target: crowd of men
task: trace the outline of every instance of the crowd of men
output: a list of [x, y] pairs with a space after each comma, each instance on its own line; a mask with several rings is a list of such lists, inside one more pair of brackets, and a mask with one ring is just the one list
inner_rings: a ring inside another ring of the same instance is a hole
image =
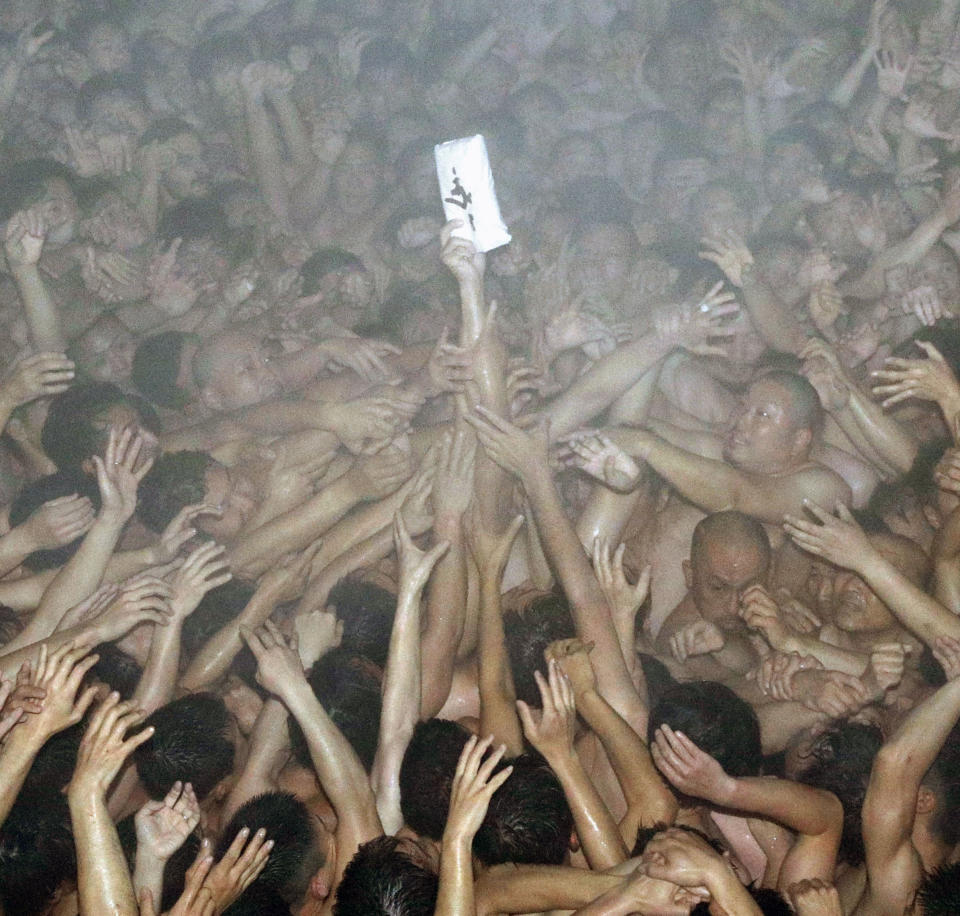
[[[1, 0], [0, 5], [0, 786], [0, 911], [7, 916], [292, 916], [471, 916], [475, 914], [948, 916], [960, 906], [960, 0]], [[511, 243], [480, 254], [465, 220], [444, 223], [433, 145], [483, 134]]]

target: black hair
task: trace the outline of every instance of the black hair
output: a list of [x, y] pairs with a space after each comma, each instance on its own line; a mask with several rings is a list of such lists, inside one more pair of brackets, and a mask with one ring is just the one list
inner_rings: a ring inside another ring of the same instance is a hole
[[24, 629], [24, 625], [16, 611], [4, 604], [0, 603], [0, 647], [4, 646], [18, 635]]
[[216, 462], [207, 453], [199, 451], [181, 451], [163, 454], [159, 457], [139, 485], [136, 512], [138, 519], [150, 530], [160, 534], [185, 506], [202, 503], [206, 493], [205, 474]]
[[514, 770], [505, 782], [492, 796], [487, 813], [473, 841], [473, 853], [487, 866], [504, 863], [559, 865], [566, 860], [573, 827], [573, 817], [557, 776], [541, 757], [524, 754], [509, 761]]
[[151, 798], [161, 800], [176, 780], [192, 783], [198, 800], [202, 800], [220, 781], [231, 773], [234, 765], [235, 748], [227, 736], [229, 714], [222, 699], [211, 693], [197, 693], [172, 701], [154, 712], [144, 721], [143, 726], [156, 728], [152, 737], [134, 751], [134, 757], [141, 783]]
[[131, 378], [138, 391], [152, 403], [172, 409], [182, 408], [189, 398], [184, 389], [178, 385], [181, 353], [189, 335], [176, 331], [166, 331], [145, 338], [138, 344], [132, 361]]
[[918, 892], [922, 916], [952, 916], [960, 911], [960, 863], [955, 862], [944, 865], [926, 874]]
[[709, 681], [694, 681], [678, 684], [665, 692], [651, 712], [648, 725], [648, 744], [653, 742], [657, 728], [666, 725], [687, 735], [700, 749], [714, 757], [728, 774], [736, 778], [759, 775], [762, 754], [759, 722], [753, 708], [722, 683]]
[[168, 243], [178, 238], [185, 242], [210, 237], [220, 242], [226, 242], [229, 236], [229, 229], [225, 212], [221, 206], [208, 197], [191, 197], [180, 200], [165, 211], [158, 222], [157, 235], [160, 240]]
[[944, 844], [953, 846], [960, 842], [960, 819], [956, 817], [960, 802], [960, 730], [955, 726], [943, 744], [934, 762], [923, 778], [923, 784], [932, 790], [936, 798], [936, 805], [930, 825], [930, 832]]
[[[369, 669], [370, 662], [363, 657], [342, 647], [338, 647], [325, 655], [315, 664], [308, 677], [311, 688], [327, 713], [351, 745], [367, 771], [371, 769], [378, 741], [382, 698], [379, 679]], [[295, 718], [290, 717], [289, 726], [292, 749], [299, 762], [306, 767], [312, 766], [306, 739]]]
[[577, 635], [566, 597], [551, 594], [539, 598], [532, 602], [522, 616], [514, 610], [504, 614], [504, 629], [511, 670], [517, 698], [532, 706], [540, 707], [542, 701], [534, 675], [534, 671], [545, 669], [544, 651], [549, 644], [557, 640], [573, 638]]
[[[746, 888], [764, 916], [793, 916], [794, 912], [792, 908], [780, 892], [772, 889], [750, 886]], [[708, 902], [700, 902], [690, 912], [690, 916], [709, 916], [710, 910]]]
[[637, 658], [642, 668], [648, 695], [648, 707], [653, 708], [665, 692], [678, 683], [664, 663], [653, 655], [645, 653], [637, 653]]
[[272, 891], [284, 899], [288, 906], [301, 898], [306, 891], [315, 870], [321, 864], [314, 853], [315, 843], [311, 816], [306, 806], [291, 794], [282, 792], [268, 792], [252, 798], [239, 809], [222, 832], [216, 851], [216, 859], [220, 859], [232, 843], [242, 828], [248, 828], [251, 835], [264, 828], [268, 840], [272, 840], [274, 844], [264, 869], [251, 886], [250, 891]]
[[630, 854], [631, 859], [642, 855], [650, 841], [658, 834], [672, 828], [682, 830], [695, 835], [705, 842], [719, 855], [723, 855], [726, 851], [723, 845], [717, 840], [710, 837], [701, 830], [685, 824], [675, 824], [671, 825], [661, 822], [649, 827], [639, 827], [633, 848]]
[[439, 884], [437, 875], [415, 863], [399, 849], [401, 840], [393, 836], [383, 836], [361, 845], [345, 870], [337, 891], [333, 911], [335, 916], [433, 916]]
[[[99, 510], [101, 501], [97, 483], [78, 468], [71, 468], [53, 473], [27, 484], [14, 499], [9, 512], [9, 522], [11, 527], [19, 526], [48, 501], [76, 493], [89, 499], [95, 510]], [[71, 543], [58, 547], [34, 551], [23, 560], [23, 565], [34, 573], [62, 566], [75, 554], [83, 539], [81, 535]]]
[[390, 639], [397, 602], [396, 595], [377, 585], [360, 580], [344, 579], [331, 590], [327, 600], [329, 606], [336, 608], [337, 616], [343, 623], [343, 636], [341, 645], [367, 657], [383, 669], [386, 665]]
[[261, 887], [255, 883], [243, 895], [223, 912], [223, 916], [290, 916], [290, 905], [280, 896], [275, 892]]
[[187, 617], [184, 622], [181, 642], [186, 655], [190, 659], [225, 625], [237, 617], [251, 599], [255, 590], [252, 586], [237, 579], [234, 579], [207, 592], [194, 613]]
[[187, 121], [174, 117], [156, 119], [147, 129], [140, 138], [138, 146], [142, 147], [152, 143], [164, 143], [173, 138], [185, 134], [196, 134], [196, 130]]
[[87, 678], [100, 681], [119, 693], [122, 699], [127, 700], [132, 698], [139, 684], [143, 670], [134, 657], [121, 649], [114, 643], [102, 643], [92, 651], [99, 656], [99, 660], [88, 673]]
[[85, 729], [85, 723], [81, 722], [51, 736], [36, 755], [24, 783], [23, 792], [60, 792], [66, 789], [73, 775], [80, 743]]
[[45, 192], [46, 182], [55, 179], [62, 179], [75, 191], [77, 180], [75, 173], [66, 166], [52, 159], [42, 158], [35, 158], [6, 165], [0, 183], [0, 222], [6, 221], [16, 212], [27, 207], [41, 199]]
[[307, 259], [301, 267], [300, 274], [302, 281], [301, 296], [310, 296], [319, 291], [322, 281], [328, 274], [344, 270], [362, 271], [364, 267], [363, 261], [354, 254], [339, 248], [327, 247], [317, 251]]
[[95, 102], [102, 97], [111, 94], [118, 94], [131, 98], [146, 107], [147, 103], [138, 84], [138, 79], [136, 75], [128, 72], [99, 74], [86, 81], [80, 88], [77, 95], [77, 114], [83, 120], [89, 120], [93, 115]]
[[418, 70], [418, 63], [407, 46], [402, 42], [386, 38], [380, 38], [369, 42], [362, 50], [358, 77], [361, 81], [377, 71], [384, 71], [388, 73], [403, 72], [410, 74], [416, 74]]
[[21, 791], [0, 829], [0, 903], [5, 913], [21, 916], [35, 916], [46, 909], [60, 884], [76, 876], [76, 861], [70, 814], [65, 795], [57, 791]]
[[135, 395], [126, 394], [116, 385], [105, 381], [76, 384], [66, 391], [53, 397], [41, 433], [41, 445], [44, 452], [59, 469], [78, 467], [86, 460], [104, 450], [110, 431], [98, 426], [94, 421], [116, 404], [127, 406], [136, 412], [143, 427], [156, 434], [160, 427], [155, 411], [145, 400]]
[[866, 859], [862, 830], [862, 808], [874, 759], [883, 743], [883, 735], [877, 727], [845, 721], [819, 736], [811, 749], [812, 763], [797, 776], [797, 781], [833, 793], [840, 801], [844, 811], [843, 828], [837, 858], [838, 862], [858, 866]]
[[446, 825], [451, 790], [457, 764], [470, 735], [466, 728], [456, 722], [433, 718], [416, 724], [404, 754], [399, 774], [400, 804], [405, 823], [419, 835], [440, 841]]

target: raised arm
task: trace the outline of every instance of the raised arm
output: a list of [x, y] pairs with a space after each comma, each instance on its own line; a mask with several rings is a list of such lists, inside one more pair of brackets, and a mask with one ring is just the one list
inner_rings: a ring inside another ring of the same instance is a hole
[[578, 634], [586, 642], [595, 643], [600, 691], [630, 724], [639, 730], [646, 730], [647, 710], [639, 697], [626, 667], [608, 605], [574, 528], [564, 512], [550, 473], [548, 459], [547, 431], [543, 428], [534, 433], [529, 433], [479, 407], [476, 413], [466, 418], [477, 431], [480, 443], [491, 458], [521, 481], [531, 506], [546, 555], [569, 601]]
[[395, 520], [394, 536], [400, 571], [400, 578], [397, 603], [384, 675], [382, 708], [378, 744], [371, 777], [380, 819], [387, 833], [394, 834], [403, 826], [403, 816], [400, 809], [399, 773], [403, 757], [416, 723], [420, 720], [422, 683], [421, 673], [420, 618], [421, 594], [438, 560], [450, 548], [447, 541], [439, 541], [430, 552], [420, 551], [409, 537], [399, 512]]

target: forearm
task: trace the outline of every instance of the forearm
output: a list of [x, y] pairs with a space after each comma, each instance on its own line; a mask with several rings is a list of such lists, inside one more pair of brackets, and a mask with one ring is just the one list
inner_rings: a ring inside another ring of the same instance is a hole
[[421, 678], [420, 635], [420, 595], [402, 588], [398, 599], [384, 674], [382, 707], [377, 751], [371, 775], [379, 815], [386, 833], [395, 834], [404, 823], [400, 808], [399, 771], [403, 756], [420, 714]]
[[795, 653], [814, 656], [827, 670], [839, 671], [859, 677], [865, 674], [869, 666], [869, 658], [866, 654], [833, 646], [813, 636], [791, 633], [787, 639], [775, 648], [785, 653]]
[[122, 532], [126, 520], [100, 514], [97, 518], [74, 555], [54, 578], [45, 592], [36, 616], [52, 623], [51, 630], [69, 609], [92, 594], [102, 582], [106, 568]]
[[590, 868], [594, 870], [605, 870], [614, 867], [628, 859], [628, 851], [615, 821], [583, 767], [575, 750], [560, 756], [552, 755], [547, 761], [557, 775], [574, 818], [578, 838]]
[[474, 881], [472, 863], [471, 841], [456, 839], [449, 840], [445, 837], [441, 848], [439, 884], [434, 916], [475, 916], [474, 898]]
[[888, 464], [901, 474], [909, 472], [917, 455], [918, 443], [896, 420], [884, 413], [881, 407], [867, 397], [857, 388], [851, 387], [848, 408], [861, 432], [870, 444]]
[[0, 577], [19, 567], [24, 559], [36, 550], [37, 546], [23, 525], [19, 525], [0, 537]]
[[799, 834], [807, 836], [817, 836], [835, 830], [838, 838], [842, 811], [839, 801], [831, 793], [791, 780], [756, 777], [731, 780], [731, 790], [711, 800], [727, 808], [761, 816], [782, 824]]
[[201, 649], [190, 663], [179, 682], [181, 688], [190, 692], [198, 691], [220, 680], [226, 673], [243, 646], [239, 627], [244, 626], [252, 630], [260, 626], [270, 617], [278, 602], [272, 597], [255, 592], [249, 603], [239, 616], [219, 630]]
[[253, 161], [261, 193], [266, 204], [273, 215], [283, 223], [287, 221], [289, 213], [287, 189], [283, 176], [283, 165], [277, 140], [267, 112], [261, 99], [252, 97], [251, 93], [244, 93], [244, 103]]
[[938, 636], [945, 635], [960, 639], [960, 620], [942, 605], [915, 585], [878, 553], [874, 552], [857, 564], [856, 570], [880, 599], [906, 628], [910, 630], [928, 645], [932, 646]]
[[675, 820], [678, 807], [675, 797], [663, 781], [655, 767], [646, 744], [639, 734], [595, 690], [577, 696], [576, 703], [579, 714], [600, 740], [606, 753], [629, 808], [642, 811], [649, 817], [648, 824], [661, 822], [671, 824]]
[[149, 654], [136, 690], [133, 699], [137, 707], [149, 714], [160, 708], [173, 698], [179, 667], [181, 647], [182, 621], [173, 620], [163, 627], [154, 627]]
[[290, 744], [287, 723], [289, 714], [282, 702], [271, 696], [263, 705], [257, 717], [249, 742], [249, 751], [244, 767], [225, 804], [220, 820], [225, 824], [248, 801], [258, 795], [277, 790], [279, 773], [289, 755]]
[[109, 914], [113, 916], [137, 916], [138, 910], [131, 880], [117, 832], [103, 799], [86, 794], [67, 792], [77, 854], [77, 882], [80, 912], [86, 914]]
[[578, 634], [583, 641], [594, 643], [597, 675], [601, 693], [628, 721], [645, 718], [647, 712], [640, 702], [623, 659], [619, 641], [607, 603], [574, 529], [564, 513], [548, 469], [543, 468], [523, 481], [545, 552], [569, 602]]
[[272, 94], [271, 99], [285, 141], [291, 157], [299, 173], [305, 174], [315, 161], [312, 151], [309, 137], [300, 114], [291, 98], [285, 94]]
[[420, 713], [423, 718], [429, 718], [437, 714], [447, 699], [453, 679], [453, 670], [460, 642], [464, 632], [467, 592], [466, 558], [460, 520], [458, 516], [444, 521], [435, 518], [436, 538], [450, 541], [450, 547], [438, 562], [428, 583], [425, 621], [421, 650], [425, 666], [430, 672], [430, 678], [424, 683]]
[[158, 902], [162, 899], [163, 877], [166, 862], [159, 860], [138, 843], [132, 879], [134, 892], [138, 899], [144, 890], [149, 890], [153, 900]]
[[633, 342], [623, 345], [599, 360], [585, 373], [579, 377], [545, 409], [544, 414], [550, 421], [552, 438], [558, 438], [568, 434], [591, 419], [628, 391], [645, 374], [671, 351], [672, 345], [652, 333]]
[[228, 551], [230, 564], [235, 573], [247, 578], [261, 574], [284, 554], [301, 548], [322, 534], [343, 517], [360, 498], [345, 476], [326, 488], [302, 507], [288, 512], [237, 541]]
[[875, 53], [880, 49], [868, 45], [862, 51], [860, 55], [848, 69], [839, 83], [830, 94], [830, 101], [837, 106], [844, 109], [848, 108], [861, 85], [866, 74], [873, 62]]
[[15, 731], [0, 748], [0, 827], [4, 823], [19, 794], [41, 745], [23, 738]]
[[754, 707], [760, 725], [762, 746], [764, 754], [769, 755], [778, 753], [784, 750], [795, 736], [802, 731], [825, 723], [829, 718], [826, 714], [809, 709], [800, 702], [781, 701], [769, 703]]
[[895, 774], [908, 795], [909, 788], [920, 783], [939, 753], [941, 748], [960, 716], [960, 678], [950, 681], [912, 710], [897, 730], [886, 742], [881, 750], [877, 765], [889, 776]]
[[515, 756], [523, 753], [524, 746], [522, 730], [516, 710], [516, 694], [507, 652], [501, 612], [499, 574], [480, 572], [480, 609], [477, 656], [478, 682], [480, 701], [480, 733], [484, 735], [493, 734], [496, 741], [507, 744], [507, 756]]
[[379, 531], [355, 545], [340, 555], [328, 565], [324, 566], [319, 575], [311, 581], [298, 607], [298, 614], [308, 612], [315, 607], [324, 605], [330, 592], [337, 583], [356, 570], [372, 565], [388, 555], [393, 548], [393, 535], [391, 527], [384, 527]]
[[599, 896], [620, 885], [623, 879], [616, 876], [562, 866], [529, 866], [508, 864], [491, 867], [480, 876], [475, 885], [477, 916], [489, 916], [506, 913], [536, 913], [557, 909], [575, 909], [587, 905]]
[[743, 286], [744, 302], [750, 317], [754, 325], [764, 342], [775, 349], [794, 354], [800, 352], [808, 339], [802, 327], [776, 297], [775, 293], [760, 272], [755, 267], [746, 267], [743, 271]]
[[61, 325], [59, 313], [35, 265], [24, 265], [13, 269], [13, 277], [24, 307], [25, 316], [33, 345], [37, 352], [63, 352], [66, 348], [66, 342]]
[[71, 641], [76, 645], [94, 646], [105, 640], [99, 627], [94, 622], [55, 632], [44, 638], [16, 648], [10, 651], [4, 646], [0, 655], [0, 677], [13, 680], [24, 661], [30, 661], [33, 665], [37, 661], [41, 645], [46, 644], [49, 654]]

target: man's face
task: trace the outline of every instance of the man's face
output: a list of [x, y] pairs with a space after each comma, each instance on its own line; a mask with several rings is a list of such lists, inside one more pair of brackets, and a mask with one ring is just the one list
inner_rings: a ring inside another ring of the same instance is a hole
[[373, 320], [375, 290], [372, 277], [367, 271], [350, 268], [346, 268], [326, 275], [321, 282], [320, 290], [323, 294], [321, 313], [342, 327], [352, 329]]
[[111, 429], [117, 429], [132, 428], [134, 435], [139, 435], [143, 442], [139, 459], [140, 464], [146, 460], [154, 458], [159, 454], [160, 446], [158, 437], [144, 425], [141, 416], [133, 407], [126, 403], [119, 402], [112, 405], [93, 419], [92, 424], [98, 430], [103, 433], [105, 449], [107, 437]]
[[859, 576], [847, 570], [841, 570], [835, 577], [833, 603], [834, 622], [840, 630], [851, 633], [883, 631], [895, 625], [896, 620], [884, 604]]
[[771, 196], [777, 203], [790, 201], [800, 197], [809, 203], [827, 199], [828, 190], [823, 178], [823, 167], [812, 149], [801, 142], [781, 145], [770, 157], [765, 168], [764, 181]]
[[614, 305], [620, 302], [628, 287], [633, 260], [632, 247], [624, 232], [617, 227], [597, 226], [587, 231], [577, 245], [571, 263], [571, 282], [573, 295], [582, 295], [587, 303]]
[[171, 163], [165, 172], [164, 181], [166, 188], [173, 197], [179, 200], [189, 197], [203, 196], [209, 189], [209, 169], [203, 157], [203, 148], [198, 137], [190, 132], [174, 136], [164, 145], [170, 154]]
[[724, 458], [733, 465], [744, 470], [770, 473], [790, 465], [796, 456], [798, 447], [797, 437], [800, 432], [790, 414], [790, 393], [774, 381], [760, 379], [751, 386], [734, 417], [732, 426], [724, 444]]
[[124, 32], [113, 25], [105, 23], [93, 28], [88, 40], [88, 59], [92, 67], [96, 72], [107, 73], [128, 69], [131, 64], [131, 57], [129, 43]]
[[210, 406], [224, 410], [234, 410], [271, 400], [281, 393], [281, 381], [270, 366], [269, 359], [258, 338], [243, 334], [224, 336], [216, 344], [214, 375], [204, 392], [204, 398]]
[[229, 469], [223, 465], [217, 463], [209, 467], [205, 475], [206, 492], [204, 502], [218, 509], [221, 514], [201, 516], [198, 520], [198, 527], [212, 537], [221, 542], [229, 541], [241, 530], [258, 506], [258, 498], [252, 481], [236, 469]]
[[381, 198], [386, 196], [388, 190], [384, 183], [383, 168], [374, 151], [360, 144], [348, 144], [334, 166], [331, 181], [337, 203], [346, 212], [355, 214], [365, 212], [375, 206]]
[[79, 209], [75, 195], [65, 180], [58, 178], [50, 178], [45, 183], [45, 193], [41, 206], [48, 228], [45, 244], [52, 247], [61, 247], [67, 244], [73, 239], [79, 214]]
[[828, 622], [833, 619], [834, 596], [835, 583], [838, 571], [833, 565], [823, 560], [815, 559], [811, 564], [804, 585], [804, 600], [816, 613], [824, 623]]
[[83, 371], [96, 381], [117, 383], [121, 383], [129, 378], [136, 345], [133, 335], [116, 319], [105, 319], [97, 322], [82, 335], [78, 342], [78, 360]]
[[707, 540], [690, 558], [690, 590], [696, 607], [703, 618], [713, 623], [721, 630], [734, 631], [742, 628], [739, 612], [741, 598], [744, 591], [752, 585], [764, 582], [767, 570], [766, 558], [753, 543], [740, 544], [716, 537]]

